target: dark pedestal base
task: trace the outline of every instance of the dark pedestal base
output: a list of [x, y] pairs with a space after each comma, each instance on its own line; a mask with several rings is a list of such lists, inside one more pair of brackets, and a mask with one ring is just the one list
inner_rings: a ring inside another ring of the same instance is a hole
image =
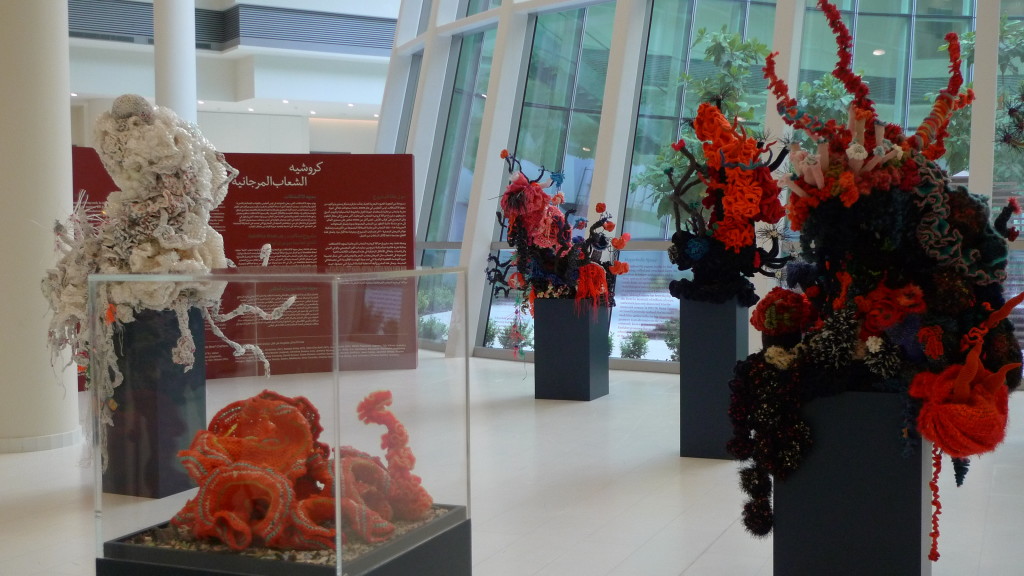
[[610, 318], [609, 307], [601, 305], [593, 307], [586, 303], [578, 305], [573, 299], [537, 299], [535, 303], [534, 341], [535, 385], [535, 399], [575, 400], [592, 400], [608, 394], [609, 390], [608, 333]]
[[194, 367], [189, 371], [172, 361], [171, 352], [180, 334], [174, 311], [142, 311], [116, 335], [114, 344], [119, 355], [118, 364], [125, 380], [113, 393], [117, 408], [112, 414], [113, 426], [104, 428], [102, 432], [106, 435], [107, 467], [103, 475], [103, 492], [151, 498], [159, 498], [193, 488], [193, 484], [177, 457], [178, 451], [188, 448], [196, 432], [206, 427], [204, 341], [204, 327], [201, 312], [194, 308], [189, 311], [189, 324], [196, 347]]
[[729, 383], [733, 376], [736, 363], [748, 355], [748, 312], [746, 308], [739, 307], [734, 300], [719, 304], [680, 299], [680, 342], [679, 349], [680, 383], [680, 455], [686, 457], [723, 459], [733, 459], [726, 449], [726, 444], [734, 434], [728, 413], [731, 393]]
[[[464, 507], [455, 507], [446, 515], [420, 529], [396, 538], [363, 557], [344, 564], [344, 575], [351, 576], [472, 576], [471, 541], [471, 525]], [[112, 542], [104, 545], [105, 558], [96, 558], [96, 576], [333, 576], [336, 572], [334, 565], [316, 565], [274, 560], [266, 560], [226, 553], [204, 553], [181, 550], [171, 550]], [[422, 529], [428, 531], [429, 536], [423, 541]]]
[[931, 567], [927, 555], [929, 546], [930, 494], [927, 485], [930, 469], [928, 458], [920, 452], [904, 458], [901, 435], [903, 402], [897, 394], [847, 392], [838, 396], [815, 399], [804, 407], [803, 413], [812, 431], [814, 445], [799, 469], [789, 478], [775, 484], [774, 501], [775, 520], [773, 534], [775, 576], [802, 576], [826, 574], [831, 576], [898, 575], [902, 576], [931, 575]]

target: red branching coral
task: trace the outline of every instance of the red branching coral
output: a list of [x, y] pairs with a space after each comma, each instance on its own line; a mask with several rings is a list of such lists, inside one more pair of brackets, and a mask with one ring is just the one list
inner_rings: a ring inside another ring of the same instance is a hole
[[408, 431], [387, 408], [392, 402], [392, 395], [390, 391], [378, 391], [369, 395], [358, 405], [357, 412], [360, 420], [366, 423], [376, 423], [386, 427], [387, 431], [381, 438], [381, 448], [386, 451], [387, 470], [391, 483], [387, 496], [394, 511], [396, 519], [418, 519], [432, 507], [432, 497], [421, 487], [421, 478], [411, 472], [415, 465], [415, 457], [408, 446]]
[[830, 27], [835, 35], [838, 48], [838, 60], [832, 75], [842, 81], [850, 94], [854, 95], [853, 105], [860, 110], [868, 111], [874, 116], [874, 102], [868, 98], [869, 90], [859, 75], [854, 74], [851, 67], [852, 61], [853, 38], [846, 26], [843, 22], [838, 8], [827, 0], [819, 0], [818, 5], [825, 14]]

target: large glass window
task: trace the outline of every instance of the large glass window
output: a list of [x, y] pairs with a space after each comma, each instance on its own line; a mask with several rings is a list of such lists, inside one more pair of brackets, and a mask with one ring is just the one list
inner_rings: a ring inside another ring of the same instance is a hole
[[438, 174], [424, 239], [429, 242], [460, 242], [464, 231], [470, 191], [475, 170], [480, 128], [485, 103], [496, 32], [492, 29], [484, 32], [463, 38], [455, 77], [451, 104], [445, 129], [438, 169]]
[[630, 272], [616, 279], [616, 306], [613, 311], [610, 329], [613, 357], [663, 361], [678, 361], [679, 327], [679, 301], [669, 293], [668, 285], [670, 281], [679, 277], [680, 273], [668, 259], [664, 251], [630, 251], [623, 254], [621, 259], [629, 263]]
[[537, 16], [533, 43], [515, 152], [527, 174], [537, 173], [542, 166], [549, 170], [561, 170], [565, 176], [563, 187], [566, 199], [564, 210], [576, 209], [578, 213], [585, 214], [589, 200], [594, 158], [605, 83], [615, 6], [609, 3], [571, 11], [544, 14]]
[[[573, 210], [585, 217], [589, 205], [594, 166], [594, 158], [601, 113], [615, 10], [614, 2], [574, 10], [541, 14], [536, 18], [518, 133], [514, 149], [525, 173], [531, 178], [538, 175], [541, 168], [561, 171], [565, 177], [562, 187], [565, 196], [564, 211]], [[483, 340], [487, 346], [505, 347], [514, 317], [514, 301], [496, 296], [491, 301], [487, 327]], [[502, 250], [500, 257], [506, 260], [510, 254]]]
[[[737, 40], [763, 44], [765, 54], [773, 39], [775, 7], [774, 1], [730, 0], [654, 0], [640, 96], [623, 229], [636, 239], [667, 240], [675, 229], [662, 201], [669, 185], [663, 170], [670, 165], [675, 153], [669, 146], [680, 137], [688, 119], [693, 117], [700, 103], [708, 97], [706, 86], [729, 89], [732, 81], [724, 71], [733, 58], [726, 56], [719, 65], [706, 55], [710, 45], [713, 53], [731, 50], [728, 44]], [[743, 115], [756, 124], [764, 118], [766, 84], [761, 73], [763, 55], [752, 59], [739, 79]]]
[[469, 16], [495, 8], [500, 7], [501, 0], [466, 0], [466, 10], [465, 15]]
[[[421, 265], [425, 267], [445, 267], [458, 265], [461, 244], [466, 223], [470, 192], [475, 171], [480, 129], [489, 79], [496, 31], [491, 29], [461, 39], [456, 72], [453, 83], [452, 98], [444, 131], [437, 171], [437, 177], [429, 203], [424, 209], [429, 211], [429, 217], [422, 235]], [[421, 283], [418, 291], [419, 337], [427, 341], [446, 341], [455, 287], [444, 283], [455, 279], [435, 278]]]
[[[907, 128], [916, 128], [929, 112], [934, 98], [948, 82], [948, 53], [942, 49], [948, 31], [963, 34], [973, 29], [974, 3], [970, 0], [856, 0], [842, 3], [843, 19], [854, 38], [853, 70], [862, 76], [871, 89], [871, 97], [881, 120], [898, 124]], [[801, 55], [800, 81], [810, 83], [830, 74], [835, 64], [837, 47], [834, 36], [818, 8], [809, 8], [805, 17]], [[965, 69], [965, 77], [969, 77], [970, 71]]]

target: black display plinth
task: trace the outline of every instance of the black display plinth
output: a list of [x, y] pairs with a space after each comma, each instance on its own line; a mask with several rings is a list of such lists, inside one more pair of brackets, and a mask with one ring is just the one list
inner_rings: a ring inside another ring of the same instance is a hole
[[[450, 508], [448, 513], [423, 527], [389, 541], [361, 558], [344, 564], [343, 573], [348, 576], [472, 576], [471, 541], [471, 524], [464, 506]], [[187, 550], [169, 549], [129, 544], [119, 541], [104, 544], [105, 557], [96, 559], [96, 572], [97, 576], [263, 576], [333, 576], [336, 572], [335, 565], [318, 565], [279, 560], [268, 560], [228, 553], [204, 553]]]
[[180, 334], [175, 312], [146, 310], [137, 313], [134, 321], [126, 324], [116, 333], [113, 344], [118, 355], [118, 366], [124, 377], [122, 384], [114, 390], [113, 398], [117, 406], [112, 414], [113, 426], [102, 429], [106, 436], [107, 465], [103, 475], [103, 492], [152, 498], [159, 498], [193, 488], [193, 484], [177, 457], [178, 451], [188, 448], [196, 432], [206, 427], [205, 384], [205, 347], [203, 318], [199, 309], [193, 308], [189, 312], [189, 325], [196, 348], [194, 366], [186, 373], [184, 367], [173, 362], [171, 354]]
[[537, 298], [535, 302], [534, 341], [535, 399], [578, 400], [591, 400], [607, 395], [609, 391], [608, 335], [610, 319], [609, 307], [602, 305], [593, 306], [588, 302], [577, 303], [574, 299]]
[[825, 574], [832, 576], [854, 576], [890, 574], [904, 576], [931, 575], [931, 565], [927, 558], [929, 548], [930, 494], [927, 485], [930, 468], [927, 456], [930, 447], [904, 458], [904, 443], [900, 435], [903, 426], [903, 401], [898, 394], [847, 392], [837, 396], [816, 399], [806, 404], [802, 412], [811, 429], [814, 444], [798, 470], [784, 481], [776, 482], [774, 494], [774, 576], [803, 576]]
[[680, 392], [680, 455], [684, 457], [733, 459], [726, 449], [726, 445], [733, 435], [733, 428], [728, 414], [731, 394], [729, 384], [732, 379], [736, 362], [748, 356], [748, 310], [737, 305], [735, 299], [722, 303], [702, 302], [680, 299], [680, 335], [679, 346]]

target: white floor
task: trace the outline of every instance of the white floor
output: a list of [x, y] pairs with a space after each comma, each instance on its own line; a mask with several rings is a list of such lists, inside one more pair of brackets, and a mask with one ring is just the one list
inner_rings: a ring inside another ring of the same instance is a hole
[[[611, 395], [592, 402], [535, 401], [532, 397], [532, 365], [475, 359], [471, 363], [471, 424], [473, 556], [475, 576], [670, 576], [683, 575], [760, 576], [772, 574], [772, 541], [749, 538], [739, 521], [742, 500], [733, 462], [678, 458], [679, 397], [677, 376], [617, 371], [611, 374]], [[80, 447], [23, 454], [0, 454], [0, 575], [93, 575], [94, 541], [91, 470], [80, 465]], [[975, 460], [964, 487], [956, 489], [948, 465], [942, 477], [941, 560], [933, 566], [933, 575], [1010, 576], [1024, 574], [1024, 546], [1019, 545], [1024, 513], [1024, 392], [1011, 398], [1011, 426], [1006, 443], [994, 454]], [[414, 450], [416, 431], [410, 428]]]

